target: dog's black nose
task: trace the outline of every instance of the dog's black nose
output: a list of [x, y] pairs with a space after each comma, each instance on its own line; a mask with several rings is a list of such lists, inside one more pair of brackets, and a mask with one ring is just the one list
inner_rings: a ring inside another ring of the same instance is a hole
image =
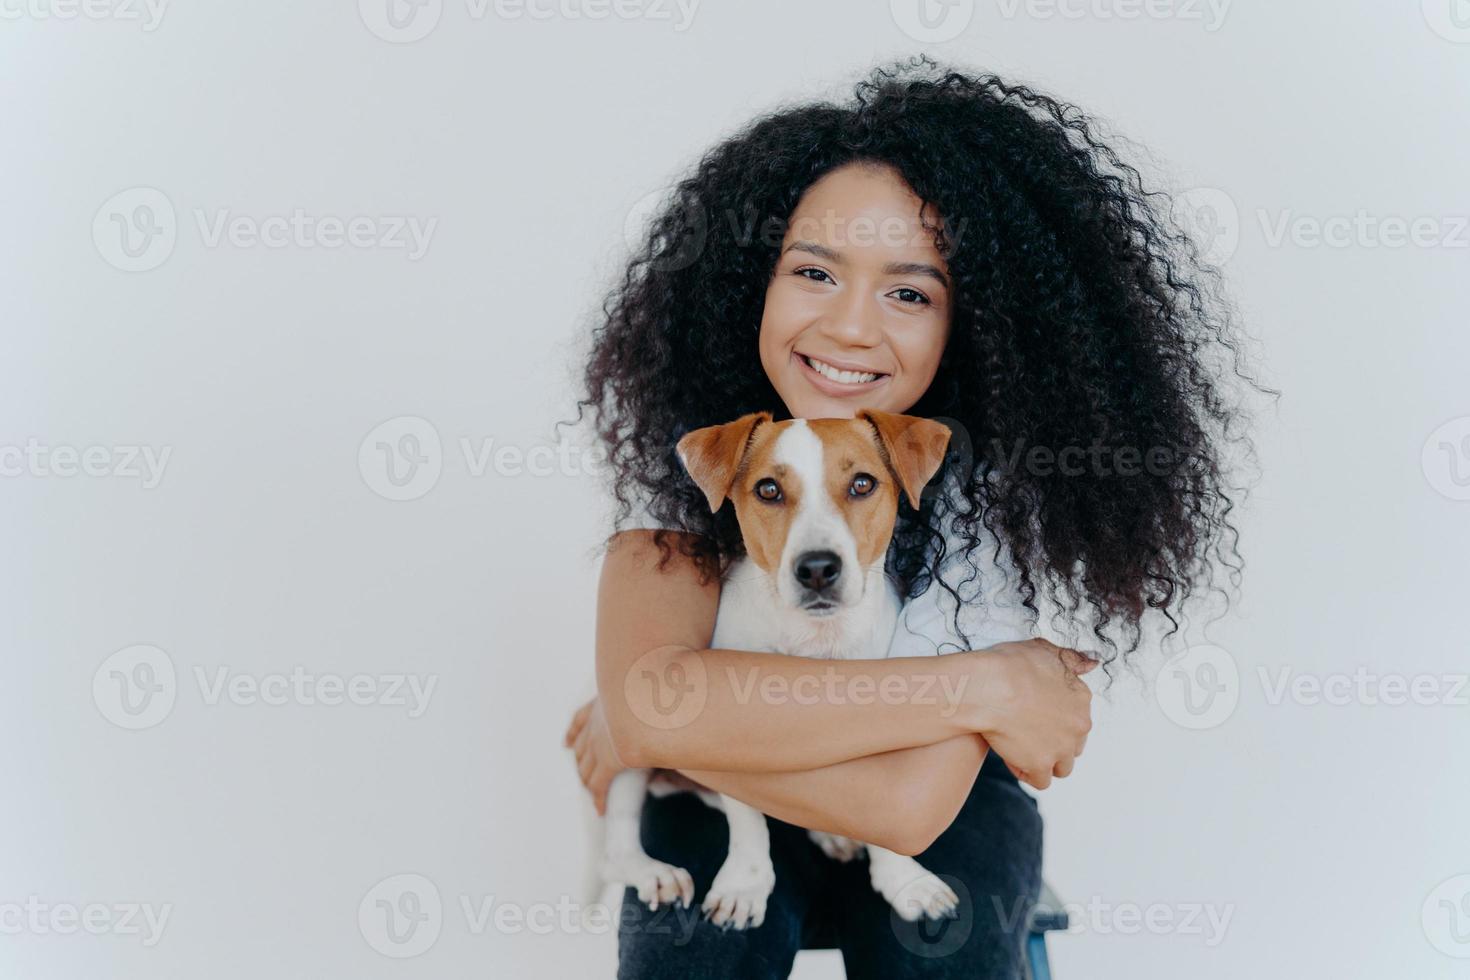
[[814, 551], [803, 553], [796, 558], [794, 570], [797, 580], [804, 587], [815, 591], [825, 589], [836, 582], [841, 572], [841, 560], [837, 554], [831, 551]]

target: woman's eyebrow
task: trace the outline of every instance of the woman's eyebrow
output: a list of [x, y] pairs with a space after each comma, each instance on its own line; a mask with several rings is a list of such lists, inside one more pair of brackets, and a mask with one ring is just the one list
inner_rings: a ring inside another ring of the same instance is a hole
[[[950, 287], [948, 277], [938, 268], [932, 264], [913, 262], [893, 262], [885, 265], [881, 271], [886, 275], [921, 275], [933, 278], [946, 288]], [[820, 243], [804, 240], [797, 240], [786, 248], [786, 252], [796, 250], [803, 251], [832, 262], [843, 264], [844, 260], [840, 253]]]

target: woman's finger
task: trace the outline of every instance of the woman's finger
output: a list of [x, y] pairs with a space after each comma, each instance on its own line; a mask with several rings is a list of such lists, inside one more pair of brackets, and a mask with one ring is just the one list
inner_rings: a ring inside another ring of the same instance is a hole
[[564, 745], [570, 745], [577, 735], [584, 727], [592, 705], [591, 700], [575, 711], [564, 737]]
[[1074, 649], [1066, 648], [1060, 648], [1067, 666], [1079, 675], [1087, 673], [1098, 666], [1099, 661], [1091, 658]]

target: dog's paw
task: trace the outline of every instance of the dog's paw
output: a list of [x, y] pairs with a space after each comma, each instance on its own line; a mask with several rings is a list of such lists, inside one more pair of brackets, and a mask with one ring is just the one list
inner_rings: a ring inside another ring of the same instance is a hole
[[703, 910], [711, 922], [717, 925], [737, 929], [760, 926], [764, 921], [768, 899], [774, 887], [775, 879], [774, 869], [768, 855], [742, 857], [730, 854], [716, 876], [702, 905]]
[[824, 832], [810, 831], [808, 836], [828, 857], [840, 862], [849, 862], [864, 852], [866, 845], [848, 838]]
[[644, 854], [618, 859], [609, 859], [604, 863], [603, 872], [605, 880], [634, 888], [641, 902], [651, 910], [656, 910], [660, 904], [671, 904], [678, 898], [686, 909], [692, 904], [694, 889], [692, 878], [686, 870], [657, 860]]
[[913, 922], [924, 916], [930, 919], [953, 917], [957, 914], [959, 900], [954, 891], [941, 879], [924, 869], [916, 862], [911, 862], [911, 868], [890, 862], [874, 867], [871, 877], [873, 886], [889, 903], [903, 920]]

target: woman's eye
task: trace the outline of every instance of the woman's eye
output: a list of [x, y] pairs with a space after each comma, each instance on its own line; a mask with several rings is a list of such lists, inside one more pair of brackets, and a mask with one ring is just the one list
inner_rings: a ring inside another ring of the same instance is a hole
[[876, 479], [870, 475], [863, 473], [854, 477], [850, 485], [849, 494], [855, 497], [867, 496], [877, 487]]
[[900, 300], [905, 303], [917, 303], [923, 305], [929, 305], [930, 301], [924, 294], [912, 288], [905, 287], [895, 290], [895, 295], [906, 297]]
[[[830, 277], [826, 271], [818, 268], [810, 267], [805, 267], [794, 271], [796, 275], [811, 279], [814, 281], [831, 281]], [[822, 279], [816, 279], [805, 274], [812, 273], [818, 276], [825, 277]]]
[[758, 482], [755, 486], [755, 493], [760, 499], [773, 502], [781, 499], [781, 490], [778, 484], [774, 480], [767, 478]]

